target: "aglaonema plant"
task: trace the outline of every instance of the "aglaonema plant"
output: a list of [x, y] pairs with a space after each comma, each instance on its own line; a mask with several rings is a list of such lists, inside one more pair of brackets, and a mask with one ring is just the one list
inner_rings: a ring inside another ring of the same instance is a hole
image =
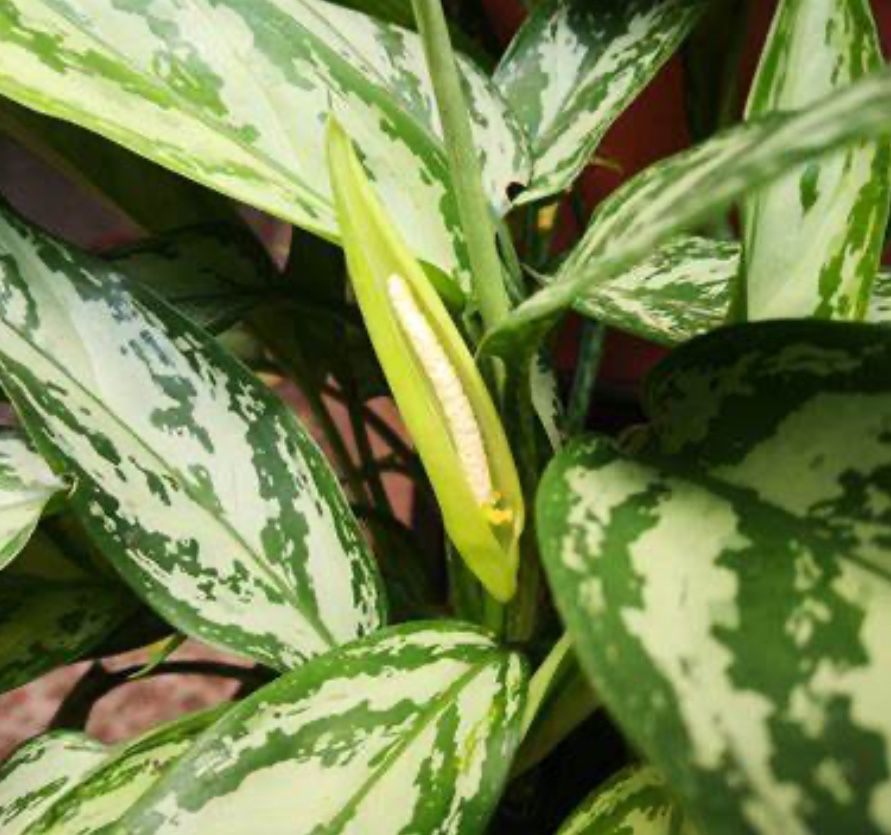
[[[130, 221], [139, 233], [127, 245], [87, 252], [0, 202], [0, 693], [78, 660], [91, 662], [49, 725], [0, 764], [0, 830], [6, 835], [133, 833], [464, 835], [511, 832], [575, 835], [874, 835], [891, 832], [891, 300], [891, 277], [881, 270], [891, 192], [891, 81], [868, 0], [779, 0], [744, 102], [740, 53], [752, 4], [680, 0], [541, 0], [503, 51], [480, 32], [487, 4], [361, 0], [207, 0], [108, 2], [0, 0], [0, 131]], [[584, 177], [606, 133], [668, 61], [684, 62], [695, 144], [632, 175], [585, 218]], [[85, 731], [95, 703], [131, 679], [204, 672], [238, 681], [233, 698], [113, 745]], [[670, 348], [610, 431], [589, 416], [611, 394], [598, 362], [608, 327]], [[245, 206], [264, 211], [291, 233], [286, 258], [252, 232]], [[568, 312], [585, 320], [570, 368], [551, 359]], [[175, 651], [188, 638], [225, 651], [240, 662], [182, 661]], [[561, 251], [554, 242], [572, 213], [586, 228]], [[144, 661], [122, 670], [105, 659], [137, 648]], [[303, 394], [299, 411], [278, 395], [287, 383]]]

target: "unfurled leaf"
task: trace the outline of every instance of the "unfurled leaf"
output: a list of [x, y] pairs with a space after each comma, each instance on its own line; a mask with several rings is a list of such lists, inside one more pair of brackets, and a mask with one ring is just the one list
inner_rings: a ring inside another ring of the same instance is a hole
[[271, 301], [283, 292], [283, 282], [275, 276], [274, 266], [262, 245], [246, 227], [233, 224], [214, 224], [184, 229], [104, 254], [105, 259], [118, 271], [147, 287], [193, 321], [216, 334], [237, 322], [261, 303]]
[[[86, 5], [68, 0], [1, 0], [0, 5], [0, 93], [28, 107], [86, 127], [174, 171], [323, 236], [334, 239], [338, 232], [325, 159], [325, 118], [332, 110], [359, 141], [375, 183], [415, 255], [466, 286], [468, 278], [463, 242], [452, 196], [429, 79], [417, 35], [319, 0], [191, 0], [187, 4], [134, 0], [123, 3], [101, 0]], [[526, 182], [529, 163], [522, 132], [488, 79], [467, 60], [463, 65], [489, 198], [496, 209], [507, 209], [507, 185]]]
[[576, 810], [560, 829], [557, 835], [695, 835], [696, 830], [673, 799], [661, 776], [651, 767], [628, 767], [590, 795]]
[[377, 572], [333, 473], [289, 409], [205, 332], [102, 263], [37, 232], [4, 209], [0, 224], [0, 370], [5, 388], [30, 431], [76, 485], [68, 503], [117, 570], [146, 602], [183, 632], [281, 669], [377, 628], [383, 617]]
[[431, 481], [448, 534], [464, 560], [493, 596], [504, 602], [515, 592], [519, 538], [524, 522], [523, 498], [513, 458], [498, 414], [480, 374], [460, 334], [426, 276], [391, 223], [364, 172], [347, 135], [332, 122], [329, 141], [329, 157], [350, 277], [374, 348], [405, 423]]
[[27, 828], [26, 835], [111, 835], [122, 815], [147, 792], [192, 745], [195, 739], [226, 712], [230, 705], [221, 706], [189, 715], [153, 729], [137, 739], [109, 750], [105, 759], [46, 806], [39, 817]]
[[55, 476], [43, 459], [28, 444], [23, 436], [16, 432], [0, 430], [0, 570], [10, 563], [25, 545], [36, 527], [44, 508], [53, 496], [64, 488], [63, 482]]
[[505, 781], [518, 736], [526, 677], [520, 657], [497, 648], [483, 633], [452, 623], [428, 623], [394, 628], [322, 656], [249, 696], [199, 739], [195, 745], [121, 820], [117, 832], [138, 835], [153, 833], [241, 835], [247, 830], [270, 835], [400, 832], [481, 835]]
[[591, 159], [608, 128], [643, 89], [686, 36], [707, 4], [702, 0], [553, 0], [537, 4], [498, 67], [494, 78], [529, 135], [533, 163], [531, 184], [516, 202], [527, 203], [567, 189]]
[[623, 729], [659, 770], [705, 831], [732, 835], [847, 832], [878, 835], [891, 827], [891, 718], [886, 698], [891, 682], [891, 413], [891, 331], [876, 326], [803, 321], [764, 323], [725, 329], [679, 348], [651, 377], [647, 397], [651, 428], [626, 452], [604, 437], [571, 445], [555, 459], [542, 482], [537, 505], [540, 543], [556, 601], [594, 688]]
[[82, 733], [67, 731], [55, 731], [32, 739], [20, 746], [0, 768], [0, 830], [5, 835], [25, 835], [34, 821], [60, 797], [102, 762], [108, 755], [108, 748]]
[[541, 330], [561, 312], [591, 292], [597, 284], [608, 281], [646, 258], [654, 249], [757, 186], [810, 159], [864, 137], [885, 134], [891, 121], [891, 72], [887, 70], [853, 84], [803, 112], [792, 114], [773, 114], [730, 129], [700, 145], [647, 168], [614, 193], [598, 209], [584, 237], [564, 263], [554, 282], [514, 310], [489, 336], [488, 347], [494, 351], [503, 351]]
[[575, 302], [574, 310], [610, 326], [667, 345], [677, 344], [720, 326], [727, 320], [732, 283], [738, 273], [740, 261], [740, 248], [737, 243], [696, 237], [683, 237], [672, 241], [657, 250], [653, 255], [609, 281], [596, 284]]
[[[891, 175], [891, 144], [887, 138], [858, 142], [822, 159], [800, 165], [751, 196], [744, 202], [746, 319], [750, 320], [806, 316], [826, 318], [862, 319], [866, 313], [870, 289], [880, 259], [887, 218]], [[748, 117], [806, 108], [820, 98], [885, 65], [869, 0], [784, 0], [779, 5], [746, 108]]]

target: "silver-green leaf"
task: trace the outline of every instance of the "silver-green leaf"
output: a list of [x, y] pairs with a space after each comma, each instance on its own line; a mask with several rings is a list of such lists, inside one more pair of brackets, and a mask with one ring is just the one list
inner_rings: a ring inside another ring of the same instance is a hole
[[795, 835], [850, 832], [878, 835], [891, 829], [891, 713], [886, 708], [891, 679], [891, 415], [891, 332], [879, 326], [803, 321], [753, 324], [722, 330], [681, 347], [652, 375], [647, 394], [649, 432], [629, 439], [627, 451], [604, 437], [578, 442], [556, 458], [543, 480], [537, 505], [541, 548], [555, 597], [583, 665], [608, 709], [657, 768], [705, 832], [733, 835]]
[[135, 591], [181, 631], [282, 670], [380, 626], [383, 607], [376, 568], [338, 484], [321, 453], [284, 404], [202, 330], [104, 264], [38, 232], [4, 209], [0, 219], [0, 370], [4, 387], [39, 445], [76, 484], [69, 504], [110, 560]]
[[268, 835], [432, 833], [462, 835], [482, 833], [499, 796], [518, 737], [525, 692], [525, 670], [521, 658], [496, 647], [488, 637], [469, 627], [444, 622], [401, 626], [338, 649], [275, 681], [241, 703], [199, 739], [193, 748], [121, 819], [117, 835], [207, 833], [237, 835], [253, 830]]
[[[856, 143], [821, 159], [798, 166], [747, 199], [744, 204], [746, 319], [806, 317], [863, 319], [884, 241], [891, 184], [891, 142], [884, 138]], [[774, 111], [791, 111], [811, 106], [816, 100], [885, 65], [869, 0], [784, 0], [779, 5], [749, 97], [747, 115], [754, 118]]]
[[[79, 124], [181, 174], [323, 236], [336, 239], [338, 232], [324, 152], [324, 126], [332, 110], [362, 149], [364, 162], [391, 214], [417, 256], [468, 287], [466, 255], [453, 200], [429, 79], [417, 35], [353, 11], [316, 0], [194, 0], [160, 3], [150, 0], [103, 0], [86, 4], [63, 0], [0, 0], [0, 94], [41, 112]], [[527, 181], [529, 162], [522, 131], [487, 77], [468, 61], [462, 63], [488, 196], [496, 210], [507, 209], [507, 185]]]
[[645, 766], [632, 766], [621, 771], [585, 799], [560, 829], [557, 835], [695, 835], [695, 829], [672, 797], [663, 779], [655, 769]]
[[13, 431], [0, 431], [0, 570], [9, 564], [27, 543], [37, 525], [44, 509], [51, 498], [64, 488], [64, 484], [50, 469], [42, 457], [35, 453], [22, 435]]
[[60, 797], [106, 758], [109, 752], [105, 746], [82, 733], [69, 731], [55, 731], [32, 739], [20, 746], [0, 767], [0, 830], [6, 835], [24, 835], [34, 821]]
[[608, 128], [648, 83], [689, 32], [707, 4], [704, 0], [599, 0], [551, 0], [537, 4], [497, 68], [494, 79], [520, 119], [530, 140], [533, 163], [531, 186], [518, 197], [517, 204], [532, 202], [568, 188], [592, 157]]
[[658, 247], [732, 201], [795, 166], [858, 139], [885, 134], [891, 121], [891, 69], [854, 83], [801, 113], [772, 114], [730, 129], [700, 145], [646, 168], [601, 204], [581, 242], [564, 262], [554, 282], [514, 310], [489, 336], [489, 350], [505, 351], [547, 324], [598, 285], [639, 263]]

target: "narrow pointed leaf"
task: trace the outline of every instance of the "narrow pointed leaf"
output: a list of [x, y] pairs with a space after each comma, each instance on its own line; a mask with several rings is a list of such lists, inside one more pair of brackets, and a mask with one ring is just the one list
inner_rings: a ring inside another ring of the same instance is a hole
[[108, 748], [82, 733], [67, 731], [55, 731], [30, 740], [18, 748], [0, 767], [0, 830], [6, 835], [25, 835], [31, 825], [56, 800], [108, 757]]
[[591, 159], [607, 129], [644, 88], [692, 28], [707, 3], [702, 0], [601, 0], [595, 4], [587, 0], [549, 0], [537, 4], [497, 68], [494, 79], [522, 122], [530, 139], [533, 167], [530, 187], [515, 201], [519, 204], [537, 200], [567, 189]]
[[218, 333], [237, 322], [262, 302], [274, 300], [284, 290], [284, 282], [276, 279], [272, 262], [261, 244], [246, 227], [229, 224], [219, 224], [187, 228], [104, 254], [104, 258], [118, 271], [139, 282], [164, 299], [190, 319], [213, 333]]
[[392, 226], [357, 157], [349, 138], [337, 124], [331, 123], [329, 153], [351, 282], [376, 354], [433, 487], [449, 535], [459, 553], [493, 596], [504, 602], [515, 592], [519, 541], [524, 522], [524, 505], [517, 472], [502, 423], [484, 382], [460, 334], [420, 266]]
[[891, 70], [884, 70], [845, 88], [803, 112], [794, 114], [772, 114], [730, 129], [700, 145], [646, 168], [600, 205], [584, 237], [564, 263], [554, 282], [514, 310], [489, 336], [488, 349], [501, 352], [533, 335], [600, 283], [605, 282], [640, 262], [660, 245], [788, 169], [857, 139], [885, 134], [891, 121]]
[[55, 476], [43, 459], [28, 445], [24, 437], [14, 431], [0, 432], [0, 570], [10, 563], [26, 544], [34, 530], [46, 505], [53, 496], [64, 488], [63, 482]]
[[229, 705], [221, 706], [186, 716], [151, 730], [134, 741], [126, 743], [109, 752], [104, 761], [53, 802], [27, 830], [27, 835], [110, 835], [123, 814], [147, 792], [192, 746], [196, 738], [225, 713]]
[[[793, 169], [751, 197], [744, 203], [746, 319], [750, 320], [805, 316], [862, 320], [883, 246], [891, 184], [891, 143], [885, 138], [854, 143], [835, 153]], [[779, 5], [748, 102], [747, 116], [755, 117], [776, 111], [797, 110], [885, 65], [869, 0], [784, 0]]]
[[396, 627], [318, 658], [250, 696], [200, 738], [192, 750], [122, 819], [119, 830], [129, 835], [207, 833], [241, 835], [249, 828], [267, 835], [358, 833], [436, 832], [445, 835], [481, 835], [505, 780], [518, 735], [525, 685], [524, 665], [517, 655], [506, 653], [477, 631], [448, 622]]
[[[170, 169], [323, 236], [336, 239], [338, 232], [324, 155], [324, 119], [332, 108], [360, 142], [371, 173], [415, 254], [465, 285], [467, 280], [462, 240], [450, 190], [429, 81], [416, 35], [355, 12], [315, 0], [203, 0], [161, 4], [148, 0], [121, 3], [103, 0], [86, 5], [65, 0], [2, 0], [0, 7], [0, 92], [21, 104], [90, 129]], [[469, 62], [463, 62], [488, 193], [493, 206], [504, 210], [508, 183], [527, 181], [528, 157], [520, 130], [487, 78]]]
[[586, 798], [560, 829], [557, 835], [695, 835], [696, 831], [672, 797], [663, 779], [652, 767], [633, 766], [623, 770]]
[[725, 329], [681, 347], [652, 375], [647, 398], [651, 429], [628, 453], [603, 437], [575, 444], [557, 457], [543, 480], [538, 503], [540, 542], [553, 591], [582, 662], [601, 698], [625, 731], [660, 771], [704, 831], [731, 835], [853, 832], [876, 835], [891, 828], [891, 718], [885, 700], [891, 684], [891, 549], [891, 390], [887, 370], [891, 355], [891, 331], [876, 326], [802, 321], [766, 323]]
[[123, 577], [154, 608], [183, 632], [282, 669], [378, 627], [383, 614], [377, 572], [332, 471], [290, 410], [202, 330], [98, 261], [29, 228], [6, 210], [0, 220], [0, 241], [5, 263], [0, 275], [0, 362], [4, 387], [39, 444], [76, 483], [70, 506]]
[[137, 602], [123, 585], [101, 575], [85, 573], [48, 534], [38, 531], [15, 562], [0, 574], [0, 692], [6, 692], [21, 686], [58, 667], [78, 660], [102, 644], [137, 609]]

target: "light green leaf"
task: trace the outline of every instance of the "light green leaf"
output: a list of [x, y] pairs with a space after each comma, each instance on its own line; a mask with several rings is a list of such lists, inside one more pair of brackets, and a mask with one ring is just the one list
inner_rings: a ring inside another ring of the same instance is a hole
[[504, 352], [517, 341], [524, 341], [597, 286], [640, 262], [659, 246], [747, 192], [796, 165], [859, 138], [884, 134], [891, 123], [891, 69], [853, 84], [803, 112], [794, 114], [773, 114], [733, 128], [700, 145], [646, 168], [601, 204], [585, 236], [563, 265], [554, 282], [513, 311], [489, 336], [489, 350]]
[[891, 272], [886, 269], [878, 272], [872, 288], [867, 319], [872, 322], [883, 324], [891, 324]]
[[56, 731], [32, 739], [20, 746], [0, 768], [0, 830], [6, 835], [24, 835], [30, 825], [57, 799], [106, 758], [108, 751], [105, 746], [81, 733], [66, 731]]
[[541, 548], [555, 597], [583, 665], [611, 714], [660, 771], [706, 832], [726, 834], [883, 833], [891, 829], [891, 719], [886, 698], [891, 682], [891, 422], [891, 331], [876, 326], [800, 321], [764, 323], [725, 329], [681, 347], [651, 377], [646, 398], [652, 428], [626, 452], [604, 437], [576, 444], [557, 457], [543, 480], [537, 506]]
[[[863, 319], [884, 240], [891, 183], [891, 143], [887, 139], [859, 142], [820, 160], [795, 167], [744, 202], [746, 319], [750, 320], [811, 316], [826, 318]], [[814, 101], [885, 65], [869, 0], [781, 0], [748, 101], [747, 116], [808, 108]]]
[[483, 832], [506, 777], [517, 740], [526, 682], [522, 659], [497, 648], [488, 637], [468, 627], [442, 622], [396, 627], [322, 656], [251, 695], [201, 738], [165, 777], [122, 819], [117, 832], [129, 835], [203, 833], [241, 835], [248, 830], [274, 835], [407, 832], [470, 835]]
[[[325, 116], [333, 111], [360, 145], [371, 177], [416, 255], [467, 286], [465, 254], [447, 174], [430, 85], [417, 35], [321, 0], [191, 0], [187, 3], [159, 3], [154, 0], [98, 1], [86, 5], [65, 0], [1, 0], [0, 5], [0, 93], [34, 109], [82, 125], [170, 169], [323, 236], [336, 239], [338, 233], [324, 153]], [[467, 60], [463, 64], [489, 198], [498, 211], [507, 209], [507, 185], [527, 180], [529, 162], [521, 130], [487, 78]]]
[[666, 345], [677, 344], [721, 325], [727, 319], [732, 283], [739, 269], [740, 247], [736, 242], [714, 240], [697, 237], [680, 237], [659, 248], [652, 255], [610, 281], [596, 284], [573, 305], [576, 311], [611, 326]]
[[69, 504], [115, 567], [142, 598], [181, 631], [280, 669], [377, 628], [383, 609], [376, 569], [332, 471], [290, 410], [202, 330], [99, 262], [25, 225], [7, 210], [0, 217], [0, 366], [4, 387], [41, 447], [68, 471], [76, 486]]
[[55, 476], [43, 459], [33, 451], [22, 435], [12, 431], [0, 431], [0, 570], [9, 564], [25, 545], [36, 527], [46, 505], [55, 494], [64, 488], [63, 482]]
[[630, 767], [620, 772], [590, 795], [576, 810], [560, 829], [557, 835], [695, 835], [695, 830], [670, 795], [661, 776], [652, 767]]
[[522, 122], [530, 139], [533, 161], [531, 187], [516, 200], [517, 204], [528, 203], [567, 189], [590, 160], [608, 128], [644, 88], [693, 27], [707, 3], [702, 0], [586, 0], [549, 0], [537, 4], [497, 68], [494, 79]]
[[0, 574], [0, 692], [6, 692], [21, 686], [60, 666], [76, 661], [102, 644], [135, 610], [136, 602], [124, 587], [101, 575], [85, 573], [47, 532], [38, 531], [15, 562]]
[[261, 244], [246, 227], [232, 224], [213, 224], [180, 230], [105, 254], [104, 258], [118, 271], [141, 283], [199, 325], [214, 333], [219, 333], [237, 322], [261, 302], [270, 301], [284, 292], [284, 282], [277, 279], [272, 262]]
[[141, 798], [192, 745], [195, 739], [225, 713], [229, 704], [199, 712], [151, 730], [136, 740], [125, 744], [110, 752], [105, 760], [45, 809], [41, 815], [26, 831], [25, 835], [105, 835], [112, 832], [121, 815]]

